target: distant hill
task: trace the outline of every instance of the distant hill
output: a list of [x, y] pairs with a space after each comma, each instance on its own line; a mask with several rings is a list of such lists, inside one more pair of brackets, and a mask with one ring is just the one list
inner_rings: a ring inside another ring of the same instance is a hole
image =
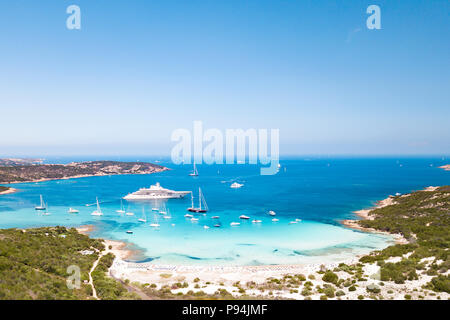
[[68, 164], [52, 164], [0, 165], [0, 183], [29, 182], [58, 179], [64, 179], [81, 177], [96, 176], [130, 174], [149, 174], [164, 171], [169, 169], [165, 167], [149, 163], [141, 162], [128, 162], [106, 161], [91, 161], [87, 162], [76, 162]]
[[0, 166], [16, 166], [29, 165], [42, 164], [43, 162], [43, 160], [41, 159], [25, 158], [3, 158], [5, 159], [0, 159]]

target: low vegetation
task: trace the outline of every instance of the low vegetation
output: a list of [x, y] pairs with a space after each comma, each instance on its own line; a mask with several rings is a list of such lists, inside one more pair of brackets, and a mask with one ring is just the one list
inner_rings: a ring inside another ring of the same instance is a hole
[[[395, 204], [373, 210], [374, 220], [364, 220], [359, 222], [361, 226], [403, 235], [408, 240], [409, 244], [398, 244], [376, 252], [361, 258], [360, 261], [364, 263], [371, 263], [376, 262], [380, 267], [381, 281], [393, 281], [398, 284], [404, 283], [411, 280], [417, 280], [420, 273], [435, 276], [427, 287], [434, 291], [450, 293], [449, 276], [443, 276], [450, 268], [450, 256], [448, 250], [450, 246], [450, 186], [445, 186], [433, 191], [420, 191], [407, 195], [394, 197]], [[385, 262], [391, 257], [400, 257], [400, 262]]]
[[[74, 229], [67, 229], [63, 227], [43, 228], [23, 230], [13, 229], [0, 230], [0, 300], [15, 299], [91, 299], [91, 287], [83, 282], [88, 279], [88, 273], [93, 263], [98, 257], [96, 252], [104, 249], [104, 245], [100, 240], [92, 239], [79, 233]], [[80, 267], [81, 277], [81, 289], [68, 289], [66, 282], [68, 275], [67, 268], [72, 265]], [[85, 255], [81, 254], [82, 250], [91, 250], [93, 254]]]

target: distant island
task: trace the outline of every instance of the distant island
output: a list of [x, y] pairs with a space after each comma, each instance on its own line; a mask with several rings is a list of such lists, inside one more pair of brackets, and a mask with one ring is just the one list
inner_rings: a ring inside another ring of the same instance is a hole
[[5, 184], [27, 182], [34, 182], [50, 180], [76, 178], [94, 176], [116, 175], [129, 174], [150, 174], [170, 169], [162, 166], [144, 162], [133, 162], [101, 161], [77, 162], [66, 164], [48, 164], [36, 163], [40, 161], [35, 159], [29, 160], [28, 162], [23, 159], [0, 159], [0, 184]]
[[448, 165], [440, 166], [439, 168], [443, 169], [447, 171], [450, 171], [450, 164]]
[[43, 164], [44, 160], [43, 159], [27, 158], [3, 158], [5, 159], [0, 159], [0, 166], [13, 166], [30, 165]]

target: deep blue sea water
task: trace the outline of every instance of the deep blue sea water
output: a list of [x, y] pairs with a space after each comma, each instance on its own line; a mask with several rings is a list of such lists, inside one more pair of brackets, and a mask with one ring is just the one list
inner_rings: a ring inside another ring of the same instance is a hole
[[[397, 192], [404, 193], [422, 189], [428, 186], [450, 184], [450, 173], [436, 167], [450, 162], [444, 158], [329, 158], [305, 157], [282, 159], [280, 172], [273, 176], [260, 176], [258, 166], [245, 164], [227, 165], [198, 165], [199, 177], [188, 177], [192, 167], [188, 165], [175, 166], [167, 160], [161, 159], [159, 164], [168, 166], [173, 170], [150, 175], [128, 175], [95, 177], [10, 185], [20, 191], [14, 194], [0, 196], [0, 228], [21, 228], [56, 225], [75, 226], [93, 224], [96, 228], [92, 235], [98, 237], [129, 241], [142, 251], [134, 260], [143, 260], [161, 264], [201, 264], [234, 265], [285, 264], [335, 261], [385, 247], [392, 243], [392, 238], [386, 236], [359, 232], [342, 227], [337, 221], [355, 217], [353, 211], [372, 206], [375, 202]], [[192, 222], [184, 217], [191, 198], [167, 200], [165, 204], [170, 211], [173, 219], [164, 220], [160, 214], [152, 212], [151, 208], [162, 204], [154, 202], [124, 202], [125, 210], [134, 212], [135, 216], [120, 215], [115, 212], [120, 206], [120, 198], [142, 187], [147, 187], [157, 182], [168, 189], [197, 191], [201, 186], [210, 209], [206, 216], [198, 215], [199, 222]], [[43, 216], [33, 209], [39, 202], [40, 193], [48, 204], [51, 215]], [[98, 217], [90, 216], [95, 207], [85, 205], [94, 203], [98, 196], [105, 216]], [[261, 225], [239, 220], [241, 213], [262, 221]], [[280, 221], [275, 224], [267, 214], [268, 210], [275, 210]], [[49, 159], [48, 162], [62, 162], [92, 160], [87, 158], [79, 159]], [[210, 216], [220, 215], [221, 228], [214, 228], [215, 221]], [[141, 216], [144, 207], [149, 222], [143, 223], [137, 221]], [[230, 184], [236, 181], [245, 185], [239, 189], [231, 189]], [[80, 214], [67, 213], [69, 206], [78, 209]], [[162, 226], [156, 230], [148, 225], [156, 221]], [[234, 221], [242, 223], [237, 228], [229, 225]], [[154, 162], [156, 158], [145, 159], [141, 157], [140, 161]], [[303, 220], [297, 224], [288, 223], [297, 218]], [[127, 234], [126, 230], [132, 230], [134, 234]], [[122, 159], [133, 161], [137, 158]]]

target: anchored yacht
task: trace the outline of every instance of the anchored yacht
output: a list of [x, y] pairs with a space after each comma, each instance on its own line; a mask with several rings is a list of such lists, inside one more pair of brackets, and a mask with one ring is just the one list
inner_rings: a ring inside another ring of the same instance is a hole
[[158, 183], [154, 185], [150, 186], [150, 188], [142, 188], [135, 192], [131, 193], [124, 197], [125, 200], [144, 200], [163, 199], [178, 198], [182, 198], [191, 191], [177, 191], [171, 190], [164, 188]]
[[240, 184], [236, 182], [234, 182], [230, 187], [235, 189], [240, 188], [244, 185], [242, 184]]

